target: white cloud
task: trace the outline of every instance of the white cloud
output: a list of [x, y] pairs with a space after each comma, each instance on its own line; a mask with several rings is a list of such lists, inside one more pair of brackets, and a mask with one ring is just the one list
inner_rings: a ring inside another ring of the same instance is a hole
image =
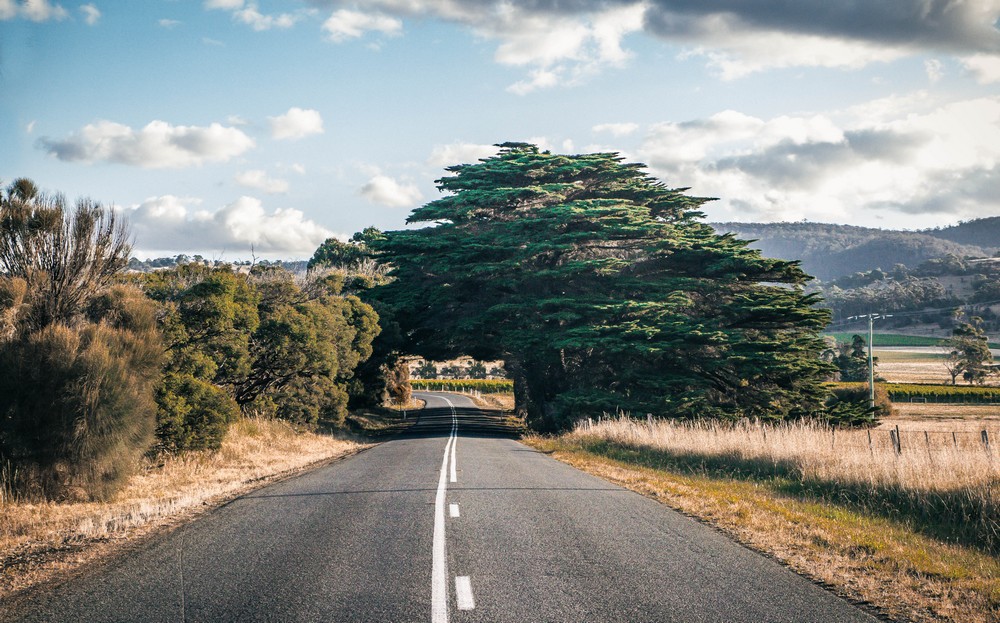
[[499, 15], [484, 16], [474, 23], [474, 28], [481, 37], [501, 40], [493, 58], [498, 62], [506, 65], [530, 67], [528, 77], [509, 86], [507, 90], [521, 96], [539, 89], [562, 85], [575, 85], [604, 68], [623, 65], [631, 55], [621, 45], [622, 39], [631, 32], [641, 31], [646, 7], [642, 2], [620, 7], [607, 8], [597, 5], [590, 11], [576, 15], [532, 11], [505, 4], [498, 11]]
[[283, 13], [278, 15], [268, 15], [260, 12], [256, 3], [250, 3], [244, 8], [234, 11], [233, 18], [237, 21], [246, 24], [256, 31], [265, 31], [275, 28], [284, 29], [291, 28], [298, 21], [299, 17], [295, 15], [287, 13]]
[[474, 163], [481, 159], [493, 156], [498, 153], [498, 148], [492, 145], [456, 142], [450, 144], [434, 146], [431, 154], [427, 161], [428, 165], [435, 167], [443, 167], [461, 164], [469, 164]]
[[169, 30], [174, 28], [182, 23], [181, 21], [173, 19], [164, 18], [159, 20], [158, 20], [157, 24], [161, 27]]
[[96, 25], [102, 15], [99, 9], [92, 3], [79, 6], [79, 10], [84, 14], [84, 20], [87, 25]]
[[26, 133], [30, 134], [34, 131], [36, 124], [36, 120], [31, 120], [25, 127], [25, 129]]
[[303, 18], [314, 13], [314, 10], [300, 10], [293, 13], [267, 14], [261, 12], [258, 3], [254, 1], [238, 0], [205, 0], [204, 7], [210, 10], [229, 10], [234, 21], [250, 26], [254, 30], [259, 32], [274, 29], [287, 29], [292, 27]]
[[243, 8], [244, 4], [244, 0], [205, 0], [204, 4], [205, 8], [210, 9], [237, 10]]
[[823, 67], [856, 70], [875, 62], [888, 62], [905, 56], [908, 52], [903, 48], [852, 40], [847, 40], [777, 31], [763, 32], [728, 26], [706, 34], [699, 38], [699, 44], [681, 54], [680, 58], [703, 57], [722, 80], [734, 80], [755, 73], [777, 68], [802, 67]]
[[640, 127], [635, 123], [628, 122], [626, 123], [611, 123], [599, 124], [592, 127], [592, 132], [599, 133], [607, 132], [616, 137], [626, 136], [635, 132]]
[[248, 170], [237, 174], [234, 178], [236, 182], [242, 186], [262, 191], [269, 194], [280, 194], [288, 192], [289, 188], [289, 183], [282, 179], [269, 177], [265, 171], [261, 170]]
[[270, 124], [272, 138], [279, 140], [287, 140], [298, 139], [315, 134], [322, 134], [324, 130], [322, 117], [318, 111], [311, 109], [304, 109], [292, 106], [285, 114], [274, 117], [268, 117]]
[[166, 195], [151, 198], [123, 210], [131, 223], [136, 236], [136, 248], [144, 252], [176, 253], [181, 251], [208, 254], [215, 252], [248, 253], [252, 245], [256, 254], [282, 257], [307, 257], [327, 238], [336, 234], [307, 218], [299, 210], [278, 208], [268, 214], [259, 199], [244, 196], [215, 211], [195, 208], [203, 202], [197, 199]]
[[984, 54], [977, 54], [960, 59], [963, 65], [976, 79], [980, 84], [992, 84], [1000, 82], [1000, 55]]
[[224, 162], [244, 153], [255, 146], [254, 141], [240, 130], [214, 123], [207, 127], [189, 126], [175, 126], [163, 121], [152, 121], [139, 131], [118, 123], [103, 120], [88, 125], [63, 140], [55, 140], [44, 137], [38, 140], [38, 145], [60, 160], [88, 162], [111, 162], [149, 168], [177, 168], [200, 165], [207, 162]]
[[36, 22], [43, 22], [51, 20], [59, 21], [69, 17], [69, 12], [58, 4], [53, 4], [47, 0], [4, 0], [0, 0], [0, 21], [10, 20], [18, 17]]
[[552, 69], [546, 68], [540, 68], [529, 71], [528, 79], [516, 82], [508, 86], [507, 90], [517, 95], [525, 95], [539, 89], [549, 88], [559, 84], [565, 71], [563, 67], [557, 67]]
[[328, 33], [328, 39], [338, 43], [354, 38], [359, 38], [369, 31], [379, 32], [385, 35], [391, 36], [400, 34], [402, 30], [402, 23], [400, 19], [377, 13], [367, 13], [345, 9], [341, 9], [333, 13], [324, 23], [322, 27], [324, 31]]
[[461, 0], [371, 0], [364, 3], [365, 11], [358, 11], [356, 3], [334, 0], [326, 3], [339, 7], [324, 26], [331, 39], [338, 41], [359, 37], [370, 30], [392, 35], [402, 31], [402, 18], [436, 18], [467, 26], [478, 38], [497, 42], [494, 58], [500, 64], [526, 68], [529, 76], [508, 87], [511, 92], [525, 94], [541, 88], [577, 84], [604, 68], [623, 64], [631, 55], [621, 44], [626, 35], [642, 30], [648, 2], [634, 1], [621, 6], [610, 6], [603, 2], [575, 2], [562, 9], [555, 3], [537, 3], [495, 2], [468, 2]]
[[369, 201], [375, 203], [390, 207], [399, 208], [410, 207], [419, 203], [424, 198], [421, 192], [413, 183], [401, 183], [388, 176], [379, 174], [371, 178], [360, 190], [360, 194]]

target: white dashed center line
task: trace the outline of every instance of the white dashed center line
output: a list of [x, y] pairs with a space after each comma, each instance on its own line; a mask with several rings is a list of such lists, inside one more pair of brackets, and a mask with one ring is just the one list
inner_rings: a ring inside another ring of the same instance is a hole
[[475, 608], [475, 604], [471, 586], [471, 582], [469, 576], [456, 576], [455, 581], [458, 609], [461, 610], [471, 610]]
[[[446, 502], [447, 479], [449, 460], [451, 454], [451, 480], [455, 482], [455, 471], [454, 452], [457, 441], [457, 414], [453, 404], [446, 397], [444, 399], [452, 409], [452, 424], [451, 433], [445, 448], [439, 478], [435, 501], [435, 515], [432, 550], [432, 623], [448, 623], [449, 617], [448, 599], [446, 547], [444, 510]], [[471, 584], [469, 596], [471, 597]]]
[[449, 509], [450, 517], [455, 518], [460, 517], [459, 505], [454, 503], [449, 505]]

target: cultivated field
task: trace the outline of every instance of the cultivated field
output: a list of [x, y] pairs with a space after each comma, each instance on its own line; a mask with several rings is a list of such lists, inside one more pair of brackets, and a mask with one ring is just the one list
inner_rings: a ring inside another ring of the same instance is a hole
[[[920, 347], [908, 347], [874, 348], [873, 353], [878, 359], [876, 370], [877, 375], [889, 382], [904, 383], [922, 383], [943, 384], [951, 382], [951, 377], [945, 366], [946, 351], [940, 347], [924, 346]], [[989, 380], [988, 385], [1000, 385], [1000, 376]], [[994, 350], [994, 356], [997, 357], [1000, 353]], [[959, 384], [963, 383], [960, 378]]]

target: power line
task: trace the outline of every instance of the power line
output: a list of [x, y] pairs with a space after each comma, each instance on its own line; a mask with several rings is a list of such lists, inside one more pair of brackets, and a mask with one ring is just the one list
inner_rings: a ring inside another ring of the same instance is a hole
[[[995, 301], [978, 302], [945, 307], [908, 311], [893, 311], [892, 316], [903, 317], [916, 316], [938, 312], [944, 312], [959, 309], [965, 309], [978, 306], [986, 306], [1000, 304], [1000, 300], [993, 300]], [[853, 315], [844, 319], [833, 321], [827, 327], [846, 326], [858, 324], [858, 320], [867, 316], [869, 314], [862, 314], [858, 315]]]

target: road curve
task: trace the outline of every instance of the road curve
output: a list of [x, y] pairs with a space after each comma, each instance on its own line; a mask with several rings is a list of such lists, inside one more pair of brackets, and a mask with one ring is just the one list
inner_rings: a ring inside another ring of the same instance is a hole
[[417, 394], [429, 407], [410, 435], [394, 439], [351, 458], [245, 495], [183, 527], [154, 540], [124, 560], [91, 569], [87, 576], [31, 596], [5, 619], [13, 622], [70, 621], [90, 622], [365, 621], [408, 622], [524, 621], [791, 622], [870, 622], [876, 619], [774, 562], [737, 545], [714, 530], [643, 497], [576, 470], [508, 438], [485, 436], [496, 417], [474, 412], [468, 399], [455, 394]]

